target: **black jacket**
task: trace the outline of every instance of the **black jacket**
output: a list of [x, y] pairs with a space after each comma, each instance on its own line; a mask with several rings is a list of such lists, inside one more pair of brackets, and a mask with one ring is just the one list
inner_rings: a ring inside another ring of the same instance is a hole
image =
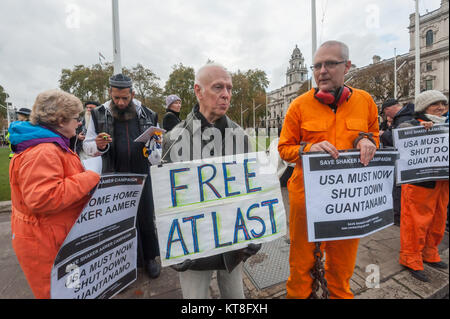
[[398, 128], [398, 127], [401, 123], [409, 121], [413, 119], [414, 108], [414, 104], [410, 103], [406, 105], [395, 115], [392, 125], [380, 136], [380, 139], [384, 147], [392, 147], [393, 145], [392, 129]]
[[142, 105], [136, 108], [137, 116], [133, 119], [126, 121], [115, 121], [110, 110], [102, 105], [91, 111], [92, 119], [97, 133], [104, 132], [108, 133], [113, 139], [108, 151], [102, 155], [103, 168], [101, 173], [122, 172], [140, 173], [148, 174], [149, 161], [144, 157], [142, 149], [146, 143], [136, 143], [132, 141], [151, 126], [157, 126], [158, 116], [155, 112]]
[[109, 144], [109, 148], [102, 156], [102, 173], [125, 172], [130, 173], [145, 174], [147, 176], [139, 203], [136, 222], [138, 245], [138, 267], [159, 255], [159, 248], [153, 219], [154, 215], [154, 209], [149, 161], [144, 155], [143, 150], [145, 143], [138, 143], [133, 141], [151, 126], [157, 126], [158, 114], [142, 105], [136, 105], [136, 116], [128, 120], [121, 121], [114, 119], [109, 108], [102, 105], [91, 111], [91, 117], [96, 133], [105, 132], [111, 135], [113, 141]]
[[181, 120], [179, 116], [180, 113], [172, 110], [167, 110], [167, 112], [164, 116], [162, 125], [164, 130], [165, 129], [167, 132], [169, 131], [179, 123], [181, 122]]

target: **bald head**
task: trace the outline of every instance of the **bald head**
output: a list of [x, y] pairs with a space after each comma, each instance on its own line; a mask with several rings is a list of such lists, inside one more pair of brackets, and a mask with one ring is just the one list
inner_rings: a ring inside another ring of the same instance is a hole
[[213, 81], [218, 71], [220, 73], [226, 73], [231, 79], [231, 75], [225, 67], [220, 64], [216, 63], [208, 63], [200, 68], [197, 72], [195, 76], [195, 80], [194, 84], [201, 85], [199, 86], [203, 87]]
[[342, 60], [348, 61], [349, 59], [349, 50], [348, 46], [344, 43], [339, 41], [334, 40], [330, 40], [325, 42], [320, 45], [319, 49], [324, 48], [329, 48], [335, 46], [339, 47], [340, 52], [340, 56]]
[[214, 123], [216, 120], [225, 115], [230, 105], [232, 90], [232, 78], [230, 73], [221, 64], [212, 63], [204, 66], [199, 69], [195, 77], [194, 91], [196, 95], [199, 105], [199, 110], [210, 123]]

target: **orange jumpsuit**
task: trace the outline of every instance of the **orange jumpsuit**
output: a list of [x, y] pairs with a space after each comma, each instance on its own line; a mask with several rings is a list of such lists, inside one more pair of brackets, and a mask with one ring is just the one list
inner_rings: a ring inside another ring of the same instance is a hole
[[401, 245], [399, 263], [414, 270], [424, 270], [423, 261], [430, 262], [437, 262], [441, 261], [438, 251], [438, 246], [443, 239], [447, 217], [447, 207], [449, 200], [449, 182], [448, 181], [436, 181], [435, 188], [428, 188], [420, 186], [408, 184], [402, 185], [401, 204], [400, 237]]
[[[302, 164], [298, 153], [301, 141], [308, 143], [303, 152], [308, 152], [312, 144], [326, 140], [332, 144], [339, 150], [352, 149], [354, 140], [358, 137], [359, 132], [372, 132], [375, 140], [379, 144], [378, 110], [376, 105], [371, 97], [367, 92], [352, 88], [353, 92], [349, 99], [337, 107], [336, 115], [329, 106], [321, 103], [314, 98], [314, 88], [294, 100], [287, 111], [280, 137], [278, 148], [281, 158], [289, 162], [295, 162], [296, 166], [288, 183], [290, 206], [289, 227], [291, 243], [289, 260], [290, 264], [290, 275], [287, 282], [287, 298], [308, 298], [312, 291], [312, 280], [310, 272], [315, 262], [313, 252], [316, 244], [307, 241], [307, 230], [305, 201]], [[353, 298], [349, 283], [352, 276], [356, 260], [359, 239], [347, 239], [349, 240], [328, 241], [321, 244], [326, 254], [325, 273], [331, 298]]]
[[92, 171], [85, 171], [78, 156], [74, 152], [69, 152], [52, 143], [43, 143], [29, 148], [13, 157], [10, 164], [9, 174], [11, 187], [12, 214], [11, 218], [12, 238], [12, 246], [33, 293], [36, 298], [50, 298], [50, 279], [53, 263], [59, 249], [75, 221], [89, 198], [88, 194], [96, 186], [100, 178], [98, 174]]

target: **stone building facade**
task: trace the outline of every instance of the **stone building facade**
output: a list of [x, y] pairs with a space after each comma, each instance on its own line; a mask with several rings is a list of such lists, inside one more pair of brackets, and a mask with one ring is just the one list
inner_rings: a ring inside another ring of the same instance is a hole
[[[281, 123], [291, 102], [298, 96], [299, 89], [304, 82], [308, 80], [308, 73], [303, 56], [297, 44], [292, 53], [286, 73], [286, 84], [282, 87], [267, 93], [267, 103], [268, 116], [267, 121], [269, 127], [278, 127]], [[265, 127], [265, 123], [261, 123], [259, 127]], [[266, 119], [259, 119], [263, 121]]]
[[[449, 0], [442, 0], [440, 8], [421, 16], [419, 20], [420, 48], [421, 89], [421, 91], [433, 89], [441, 91], [449, 98]], [[409, 29], [410, 37], [410, 48], [409, 52], [411, 63], [414, 63], [415, 51], [415, 14], [410, 14], [410, 21]]]
[[[420, 16], [419, 21], [420, 43], [421, 91], [433, 89], [440, 91], [449, 98], [449, 0], [441, 0], [441, 4], [439, 8]], [[287, 70], [286, 75], [286, 85], [278, 89], [267, 93], [268, 103], [268, 119], [269, 127], [278, 127], [283, 121], [287, 110], [290, 104], [298, 95], [299, 88], [308, 80], [308, 74], [307, 69], [304, 63], [304, 59], [297, 45], [291, 56], [290, 65]], [[405, 61], [409, 65], [409, 69], [414, 73], [415, 57], [415, 13], [411, 13], [409, 18], [410, 22], [408, 27], [410, 40], [410, 47], [409, 52], [397, 56], [397, 68]], [[373, 58], [373, 63], [359, 68], [352, 67], [346, 77], [347, 84], [352, 85], [352, 80], [358, 79], [358, 72], [365, 71], [380, 64], [392, 64], [392, 74], [388, 74], [382, 75], [383, 81], [393, 81], [393, 69], [394, 57], [383, 60], [376, 54]], [[411, 74], [412, 82], [412, 89], [409, 90], [409, 94], [403, 96], [399, 101], [403, 103], [414, 102], [414, 74]], [[380, 107], [383, 101], [375, 99], [375, 101]], [[266, 126], [261, 122], [260, 127]], [[366, 89], [369, 93], [371, 89]], [[393, 93], [388, 97], [393, 97]]]
[[[439, 90], [449, 98], [449, 0], [441, 0], [441, 4], [439, 8], [420, 16], [419, 21], [420, 64], [420, 91], [431, 90]], [[397, 56], [397, 68], [401, 68], [410, 70], [410, 87], [407, 94], [400, 94], [399, 101], [402, 103], [414, 102], [415, 98], [414, 80], [415, 76], [415, 13], [411, 13], [409, 18], [410, 22], [408, 27], [410, 40], [410, 48], [408, 52]], [[394, 57], [382, 60], [376, 54], [373, 58], [373, 63], [359, 68], [352, 68], [346, 77], [349, 85], [352, 85], [355, 80], [358, 80], [358, 73], [362, 74], [368, 70], [386, 65], [389, 72], [381, 75], [384, 81], [393, 81], [394, 66]], [[383, 103], [383, 99], [378, 99], [374, 96], [375, 101], [379, 106]], [[394, 96], [393, 92], [388, 92], [386, 98]], [[370, 89], [355, 85], [373, 93]], [[398, 91], [403, 88], [397, 87]]]

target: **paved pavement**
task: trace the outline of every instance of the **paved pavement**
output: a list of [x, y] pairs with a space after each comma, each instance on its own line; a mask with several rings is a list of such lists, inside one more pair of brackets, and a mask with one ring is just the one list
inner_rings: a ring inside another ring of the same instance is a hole
[[[436, 299], [449, 298], [449, 269], [437, 270], [425, 264], [425, 272], [432, 281], [428, 283], [423, 283], [412, 277], [398, 262], [398, 255], [400, 244], [398, 226], [393, 226], [361, 239], [358, 254], [354, 275], [351, 280], [351, 287], [356, 299]], [[11, 245], [10, 218], [10, 202], [0, 202], [0, 299], [31, 299], [33, 296], [19, 265]], [[138, 270], [138, 279], [124, 291], [113, 298], [120, 299], [181, 299], [182, 295], [177, 273], [169, 267], [163, 268], [159, 279], [149, 279], [142, 270]], [[285, 283], [287, 278], [286, 274], [282, 278], [277, 277], [273, 285], [260, 290], [249, 272], [245, 271], [244, 276], [244, 282], [245, 296], [249, 299], [282, 299], [286, 297]], [[260, 252], [248, 260], [246, 266], [247, 270], [258, 266], [264, 268], [274, 256]], [[449, 263], [449, 238], [447, 231], [439, 248], [443, 261]], [[216, 281], [213, 280], [210, 288], [211, 298], [220, 298]], [[282, 188], [283, 196], [287, 213], [289, 206], [286, 189]], [[282, 267], [288, 267], [288, 260], [285, 258], [279, 261]], [[372, 279], [376, 278], [379, 273], [379, 284], [377, 287]], [[287, 247], [289, 243], [285, 240]]]

